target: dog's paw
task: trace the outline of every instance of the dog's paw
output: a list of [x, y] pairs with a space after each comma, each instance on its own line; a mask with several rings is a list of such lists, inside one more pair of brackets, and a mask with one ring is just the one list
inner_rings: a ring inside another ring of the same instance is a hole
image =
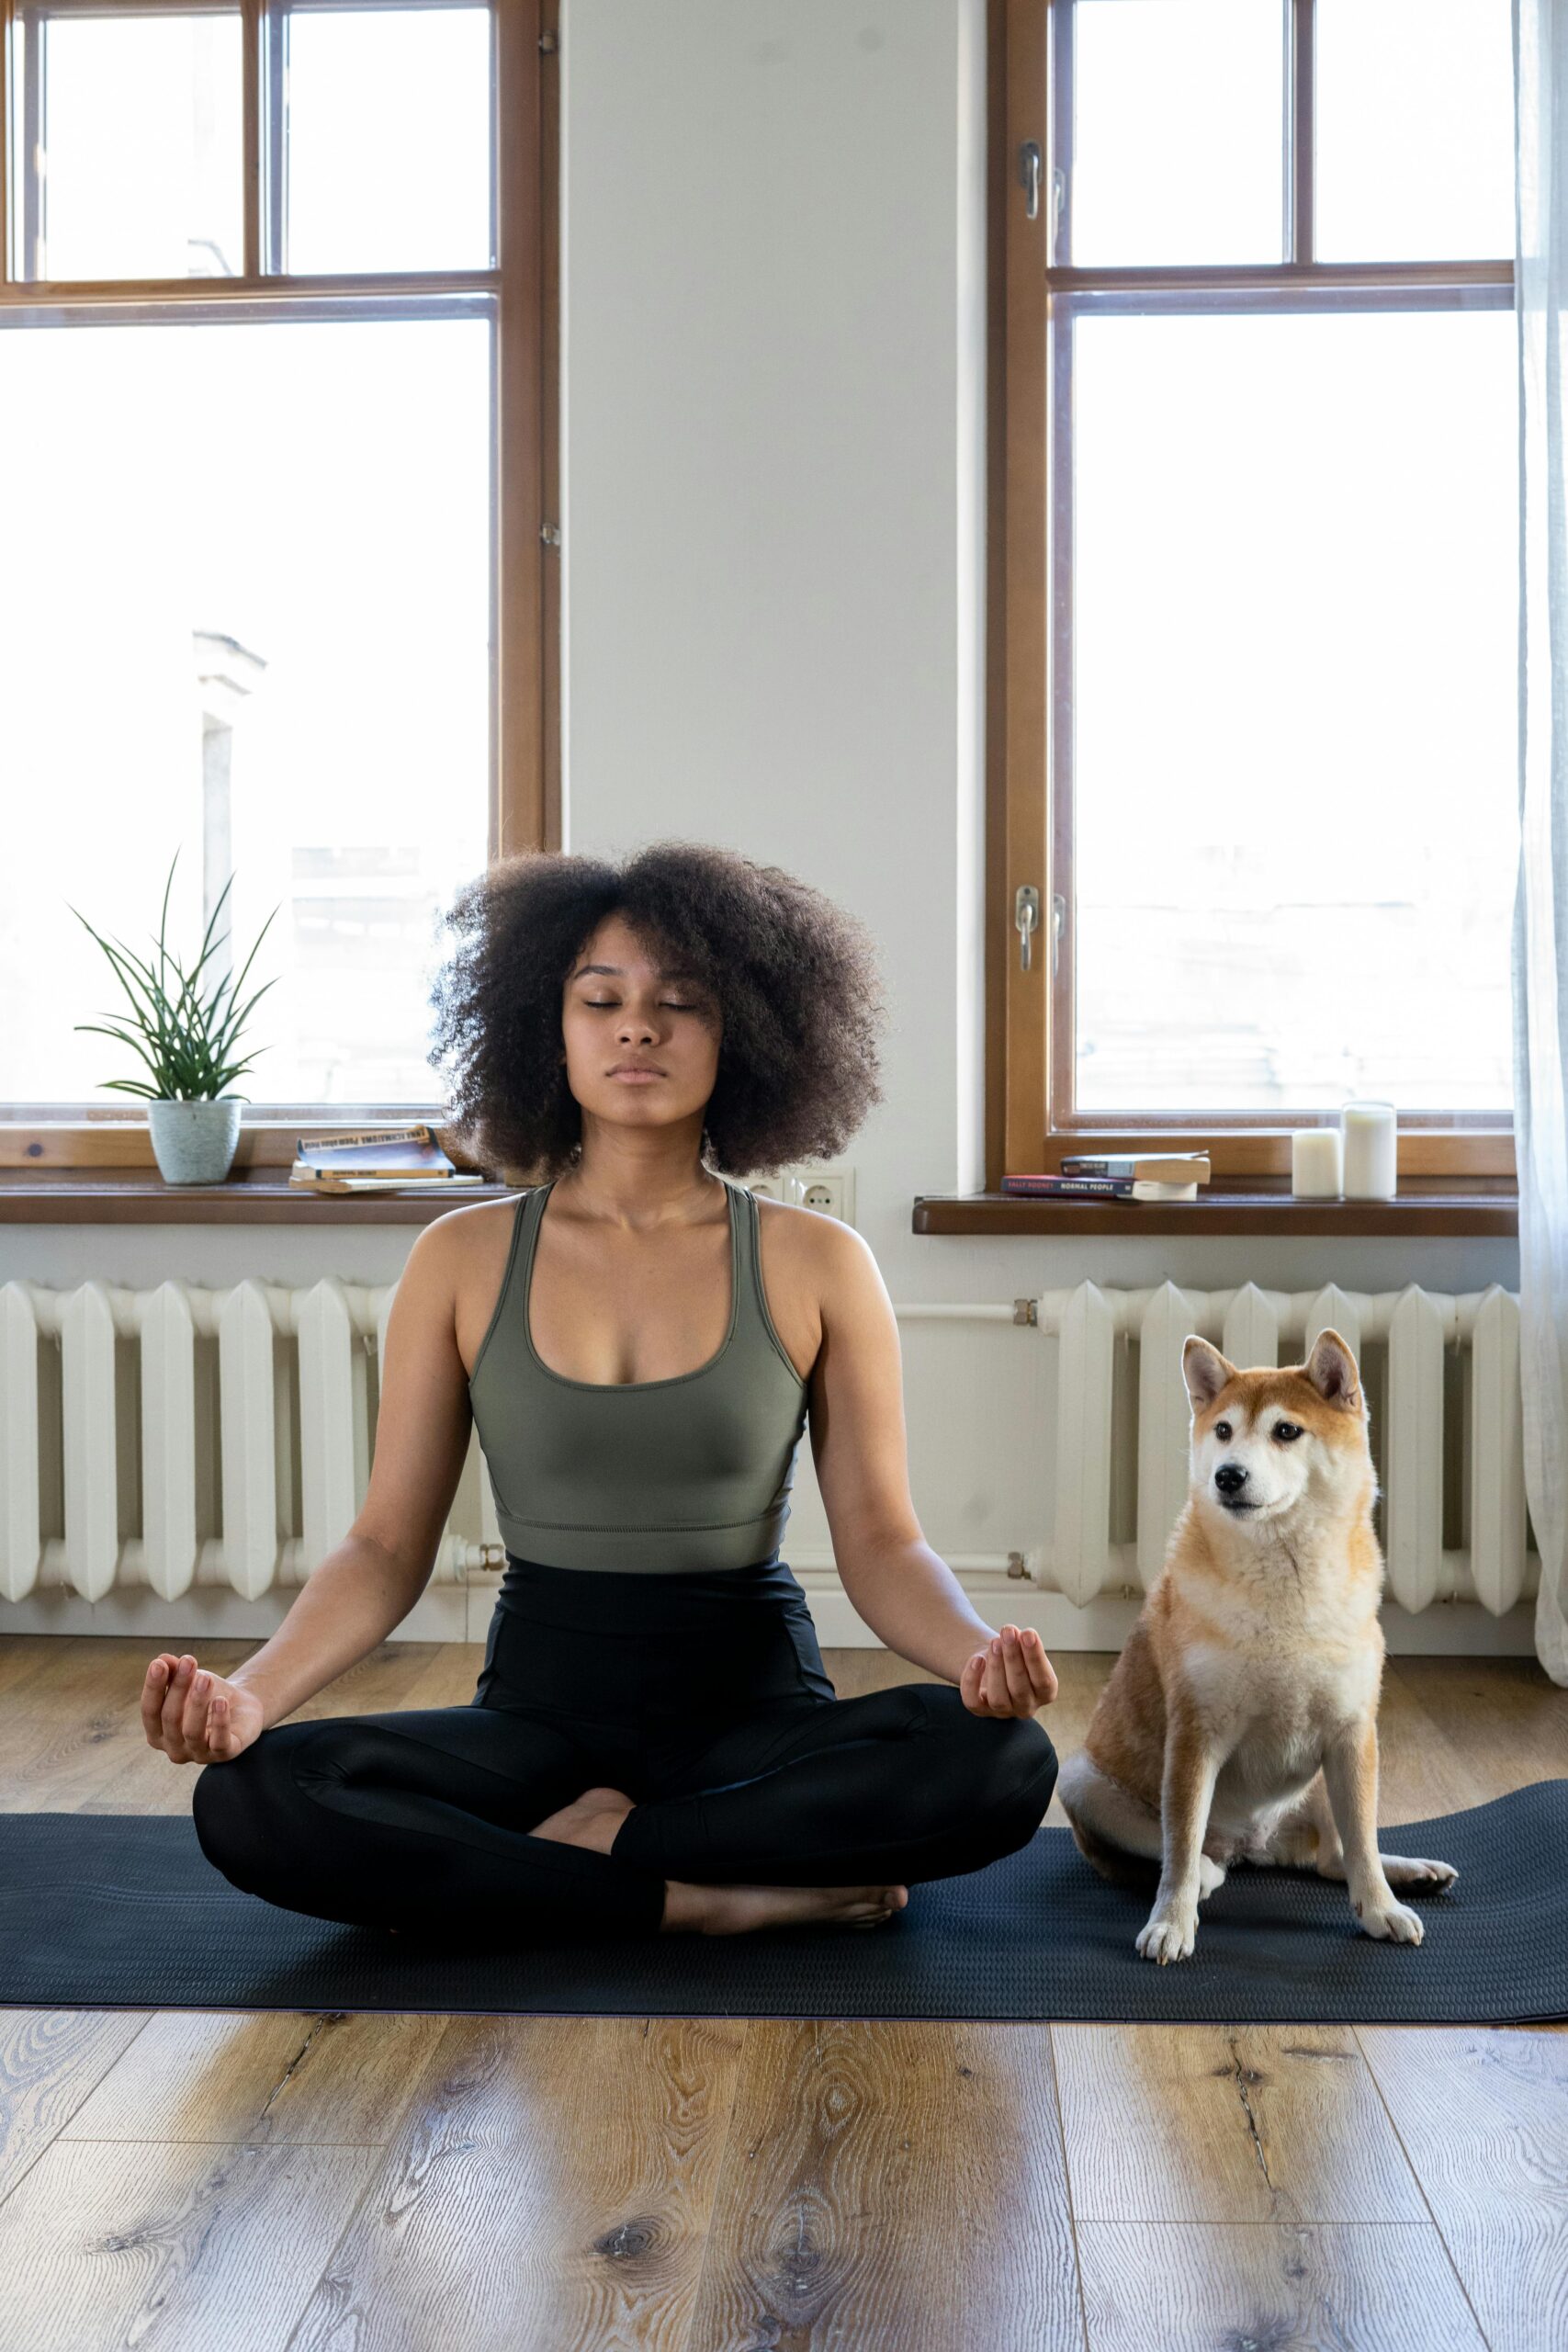
[[1435, 1887], [1447, 1887], [1454, 1883], [1459, 1873], [1455, 1867], [1440, 1860], [1382, 1855], [1380, 1860], [1385, 1876], [1392, 1886], [1427, 1884]]
[[1419, 1916], [1410, 1908], [1396, 1902], [1379, 1906], [1370, 1902], [1363, 1906], [1355, 1905], [1363, 1933], [1372, 1938], [1418, 1945], [1424, 1939], [1424, 1927]]
[[1199, 1899], [1205, 1898], [1225, 1883], [1226, 1867], [1205, 1854], [1199, 1857]]
[[1190, 1956], [1194, 1948], [1197, 1923], [1195, 1907], [1184, 1910], [1179, 1908], [1153, 1914], [1136, 1939], [1135, 1948], [1140, 1955], [1161, 1965]]

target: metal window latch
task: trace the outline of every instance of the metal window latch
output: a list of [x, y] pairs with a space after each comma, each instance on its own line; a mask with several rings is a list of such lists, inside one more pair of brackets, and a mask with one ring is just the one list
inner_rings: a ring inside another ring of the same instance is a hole
[[547, 523], [541, 526], [540, 536], [541, 542], [548, 547], [558, 548], [561, 544], [561, 534], [559, 526]]
[[1019, 888], [1015, 895], [1015, 928], [1021, 935], [1021, 969], [1026, 972], [1032, 968], [1032, 936], [1040, 921], [1040, 893], [1033, 886], [1025, 885]]
[[1054, 978], [1058, 971], [1061, 943], [1064, 933], [1066, 915], [1066, 900], [1061, 894], [1053, 895], [1052, 905], [1052, 972]]
[[1029, 141], [1022, 143], [1019, 152], [1019, 177], [1026, 192], [1026, 217], [1032, 222], [1039, 215], [1043, 162], [1041, 147], [1037, 141]]

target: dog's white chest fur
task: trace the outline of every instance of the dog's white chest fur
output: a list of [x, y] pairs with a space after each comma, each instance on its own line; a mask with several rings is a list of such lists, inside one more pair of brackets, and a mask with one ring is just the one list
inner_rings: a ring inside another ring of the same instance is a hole
[[1201, 1611], [1217, 1638], [1190, 1644], [1181, 1651], [1179, 1681], [1227, 1757], [1216, 1785], [1212, 1816], [1216, 1826], [1240, 1836], [1301, 1792], [1321, 1766], [1325, 1749], [1337, 1732], [1375, 1706], [1382, 1647], [1363, 1600], [1349, 1593], [1334, 1564], [1298, 1546], [1258, 1555], [1251, 1574], [1201, 1595]]

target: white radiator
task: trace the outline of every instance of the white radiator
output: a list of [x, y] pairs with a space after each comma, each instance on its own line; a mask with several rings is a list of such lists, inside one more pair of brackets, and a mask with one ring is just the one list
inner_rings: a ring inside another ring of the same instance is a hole
[[[1438, 1600], [1475, 1600], [1498, 1617], [1534, 1590], [1540, 1562], [1528, 1550], [1522, 1451], [1517, 1296], [1498, 1287], [1453, 1296], [1409, 1285], [1397, 1293], [1348, 1293], [1333, 1285], [1293, 1295], [1247, 1285], [1220, 1292], [1185, 1291], [1168, 1282], [1156, 1288], [1106, 1291], [1088, 1282], [1034, 1301], [1038, 1327], [1059, 1339], [1054, 1531], [1046, 1546], [1024, 1564], [1036, 1581], [1081, 1605], [1108, 1591], [1148, 1589], [1159, 1571], [1169, 1531], [1188, 1493], [1190, 1406], [1179, 1363], [1184, 1336], [1196, 1330], [1241, 1368], [1303, 1361], [1323, 1328], [1337, 1328], [1358, 1356], [1369, 1401], [1372, 1449], [1382, 1493], [1378, 1506], [1390, 1598], [1413, 1613]], [[1133, 1527], [1114, 1540], [1112, 1502], [1131, 1491]]]
[[[367, 1487], [377, 1368], [395, 1285], [364, 1287], [330, 1278], [296, 1289], [251, 1279], [220, 1291], [172, 1280], [143, 1291], [92, 1281], [62, 1292], [19, 1280], [0, 1286], [0, 1600], [69, 1591], [89, 1603], [132, 1587], [176, 1602], [198, 1588], [223, 1588], [246, 1602], [299, 1585], [352, 1523]], [[1319, 1292], [1107, 1290], [1087, 1283], [1009, 1304], [904, 1306], [899, 1323], [1031, 1323], [1059, 1344], [1053, 1527], [1021, 1530], [1015, 1549], [942, 1555], [988, 1600], [1019, 1577], [1077, 1605], [1148, 1588], [1187, 1488], [1188, 1402], [1179, 1367], [1183, 1336], [1197, 1329], [1243, 1366], [1301, 1359], [1324, 1325], [1337, 1327], [1362, 1359], [1383, 1497], [1380, 1509], [1392, 1598], [1414, 1612], [1438, 1600], [1476, 1600], [1499, 1617], [1535, 1587], [1522, 1477], [1517, 1298], [1496, 1286], [1476, 1295]], [[441, 1539], [432, 1586], [462, 1587], [502, 1564], [488, 1483], [479, 1477], [476, 1444], [448, 1525]], [[829, 1643], [867, 1637], [837, 1587], [830, 1552], [788, 1547]]]
[[[14, 1280], [0, 1288], [0, 1599], [17, 1601], [55, 1587], [96, 1602], [116, 1587], [146, 1587], [167, 1601], [202, 1586], [225, 1586], [245, 1600], [302, 1582], [353, 1523], [367, 1487], [374, 1378], [396, 1285], [366, 1288], [329, 1278], [298, 1290], [250, 1279], [219, 1291], [171, 1280], [141, 1292], [92, 1281], [64, 1292]], [[446, 1528], [432, 1580], [450, 1585], [502, 1555]]]

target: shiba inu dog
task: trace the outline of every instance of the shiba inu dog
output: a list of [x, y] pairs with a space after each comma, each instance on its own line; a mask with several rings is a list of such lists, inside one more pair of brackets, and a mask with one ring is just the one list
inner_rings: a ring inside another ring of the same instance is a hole
[[1458, 1872], [1446, 1863], [1378, 1852], [1376, 1714], [1385, 1646], [1378, 1617], [1384, 1568], [1371, 1514], [1377, 1490], [1359, 1366], [1342, 1336], [1326, 1329], [1301, 1365], [1241, 1371], [1199, 1335], [1185, 1339], [1181, 1364], [1191, 1405], [1190, 1490], [1171, 1535], [1163, 1568], [1094, 1710], [1083, 1748], [1062, 1767], [1058, 1790], [1081, 1851], [1109, 1879], [1145, 1881], [1159, 1861], [1158, 1893], [1135, 1950], [1161, 1964], [1192, 1954], [1199, 1901], [1222, 1883], [1232, 1862], [1297, 1865], [1347, 1883], [1354, 1912], [1370, 1937], [1419, 1944], [1423, 1924], [1393, 1889], [1451, 1884]]

